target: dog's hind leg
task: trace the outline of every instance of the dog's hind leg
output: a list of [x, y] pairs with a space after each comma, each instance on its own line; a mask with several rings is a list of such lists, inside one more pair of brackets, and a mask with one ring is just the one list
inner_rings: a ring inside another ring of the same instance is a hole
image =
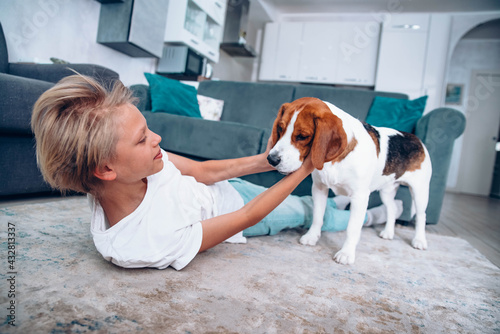
[[386, 224], [384, 230], [380, 233], [380, 237], [384, 239], [388, 239], [392, 240], [394, 236], [394, 229], [395, 225], [397, 208], [394, 199], [399, 186], [398, 184], [392, 184], [384, 188], [379, 191], [380, 197], [387, 210], [387, 219]]
[[425, 232], [426, 222], [426, 210], [428, 202], [429, 194], [429, 183], [421, 182], [416, 182], [410, 186], [410, 190], [414, 203], [416, 212], [415, 223], [415, 236], [412, 241], [412, 245], [414, 248], [423, 250], [427, 249], [427, 244]]
[[355, 250], [360, 238], [362, 227], [365, 220], [368, 202], [370, 193], [368, 191], [354, 194], [351, 198], [350, 216], [347, 229], [347, 237], [343, 245], [341, 250], [334, 255], [334, 260], [341, 264], [353, 264], [355, 260]]
[[313, 246], [317, 243], [321, 235], [321, 230], [323, 225], [323, 221], [325, 212], [328, 195], [329, 188], [324, 184], [314, 180], [314, 175], [313, 177], [312, 195], [313, 201], [313, 221], [311, 226], [306, 234], [301, 237], [299, 242], [304, 245], [308, 245]]

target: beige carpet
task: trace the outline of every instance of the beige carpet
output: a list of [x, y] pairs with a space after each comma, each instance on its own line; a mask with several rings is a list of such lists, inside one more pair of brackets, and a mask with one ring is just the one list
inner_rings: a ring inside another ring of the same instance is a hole
[[[2, 262], [0, 276], [0, 333], [121, 333], [132, 332], [159, 333], [469, 333], [495, 333], [500, 331], [500, 270], [465, 241], [457, 238], [428, 234], [429, 250], [415, 251], [409, 244], [413, 234], [412, 228], [397, 228], [394, 241], [379, 239], [376, 228], [364, 228], [355, 265], [344, 266], [334, 263], [331, 256], [342, 244], [345, 233], [325, 233], [316, 247], [301, 246], [298, 242], [301, 231], [291, 230], [272, 237], [251, 238], [246, 245], [223, 244], [199, 256], [182, 271], [149, 269], [125, 270], [104, 261], [94, 248], [89, 231], [89, 211], [83, 196], [42, 204], [20, 205], [0, 210]], [[15, 228], [15, 261], [12, 268], [8, 267], [8, 225]], [[9, 324], [8, 314], [15, 315], [15, 327]], [[15, 297], [9, 296], [9, 291], [14, 291]]]

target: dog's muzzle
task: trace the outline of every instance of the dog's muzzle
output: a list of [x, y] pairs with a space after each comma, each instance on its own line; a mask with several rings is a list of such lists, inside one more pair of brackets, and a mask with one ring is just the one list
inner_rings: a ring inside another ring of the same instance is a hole
[[281, 161], [281, 157], [280, 159], [279, 155], [275, 152], [268, 155], [267, 158], [268, 161], [271, 166], [276, 167]]

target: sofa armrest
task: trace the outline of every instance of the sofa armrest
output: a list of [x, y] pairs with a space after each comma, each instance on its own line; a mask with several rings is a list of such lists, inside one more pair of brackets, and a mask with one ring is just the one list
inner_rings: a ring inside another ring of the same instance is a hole
[[437, 108], [426, 114], [417, 122], [415, 134], [424, 141], [438, 145], [446, 142], [451, 143], [462, 134], [465, 129], [466, 120], [464, 115], [458, 110], [451, 108]]
[[31, 125], [31, 119], [32, 109], [35, 103], [41, 94], [54, 85], [49, 82], [32, 79], [6, 74], [0, 73], [0, 132], [4, 134], [28, 136], [32, 136]]
[[259, 154], [264, 130], [251, 126], [237, 123], [220, 121], [220, 122], [207, 120], [164, 113], [156, 113], [145, 111], [143, 113], [150, 129], [162, 137], [162, 141], [160, 145], [165, 150], [203, 160], [210, 159], [225, 159], [242, 157]]
[[433, 172], [430, 187], [429, 202], [427, 210], [427, 219], [428, 223], [437, 223], [440, 213], [443, 199], [446, 188], [446, 184], [455, 140], [462, 134], [465, 129], [466, 120], [464, 115], [456, 109], [448, 108], [439, 108], [433, 110], [420, 119], [416, 127], [415, 134], [421, 139], [428, 149], [431, 159]]
[[98, 80], [101, 84], [108, 85], [119, 78], [119, 75], [115, 72], [105, 67], [91, 64], [36, 64], [14, 63], [9, 63], [9, 74], [56, 83], [61, 79], [67, 76], [75, 74], [71, 69], [83, 75], [90, 76]]

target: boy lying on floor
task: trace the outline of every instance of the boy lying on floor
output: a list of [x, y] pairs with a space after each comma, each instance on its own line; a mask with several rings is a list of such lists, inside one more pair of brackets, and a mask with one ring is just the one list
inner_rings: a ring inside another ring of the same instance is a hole
[[[38, 163], [45, 180], [53, 187], [62, 191], [70, 190], [87, 193], [92, 211], [91, 231], [97, 249], [105, 259], [117, 265], [129, 268], [146, 267], [183, 269], [199, 253], [224, 241], [245, 242], [244, 236], [275, 234], [283, 229], [310, 225], [312, 217], [312, 201], [310, 196], [300, 197], [290, 195], [296, 186], [313, 171], [309, 156], [302, 167], [267, 190], [235, 177], [272, 170], [267, 161], [267, 152], [253, 156], [229, 160], [197, 162], [160, 149], [161, 137], [149, 130], [144, 117], [135, 106], [131, 91], [117, 80], [110, 93], [92, 78], [79, 75], [74, 75], [63, 79], [40, 97], [34, 107], [32, 118], [32, 127], [36, 140]], [[329, 202], [323, 228], [328, 231], [346, 230], [349, 212], [335, 208], [339, 204], [344, 208], [348, 202], [347, 198], [337, 197]], [[384, 222], [385, 208], [378, 207], [368, 211], [366, 225]]]

